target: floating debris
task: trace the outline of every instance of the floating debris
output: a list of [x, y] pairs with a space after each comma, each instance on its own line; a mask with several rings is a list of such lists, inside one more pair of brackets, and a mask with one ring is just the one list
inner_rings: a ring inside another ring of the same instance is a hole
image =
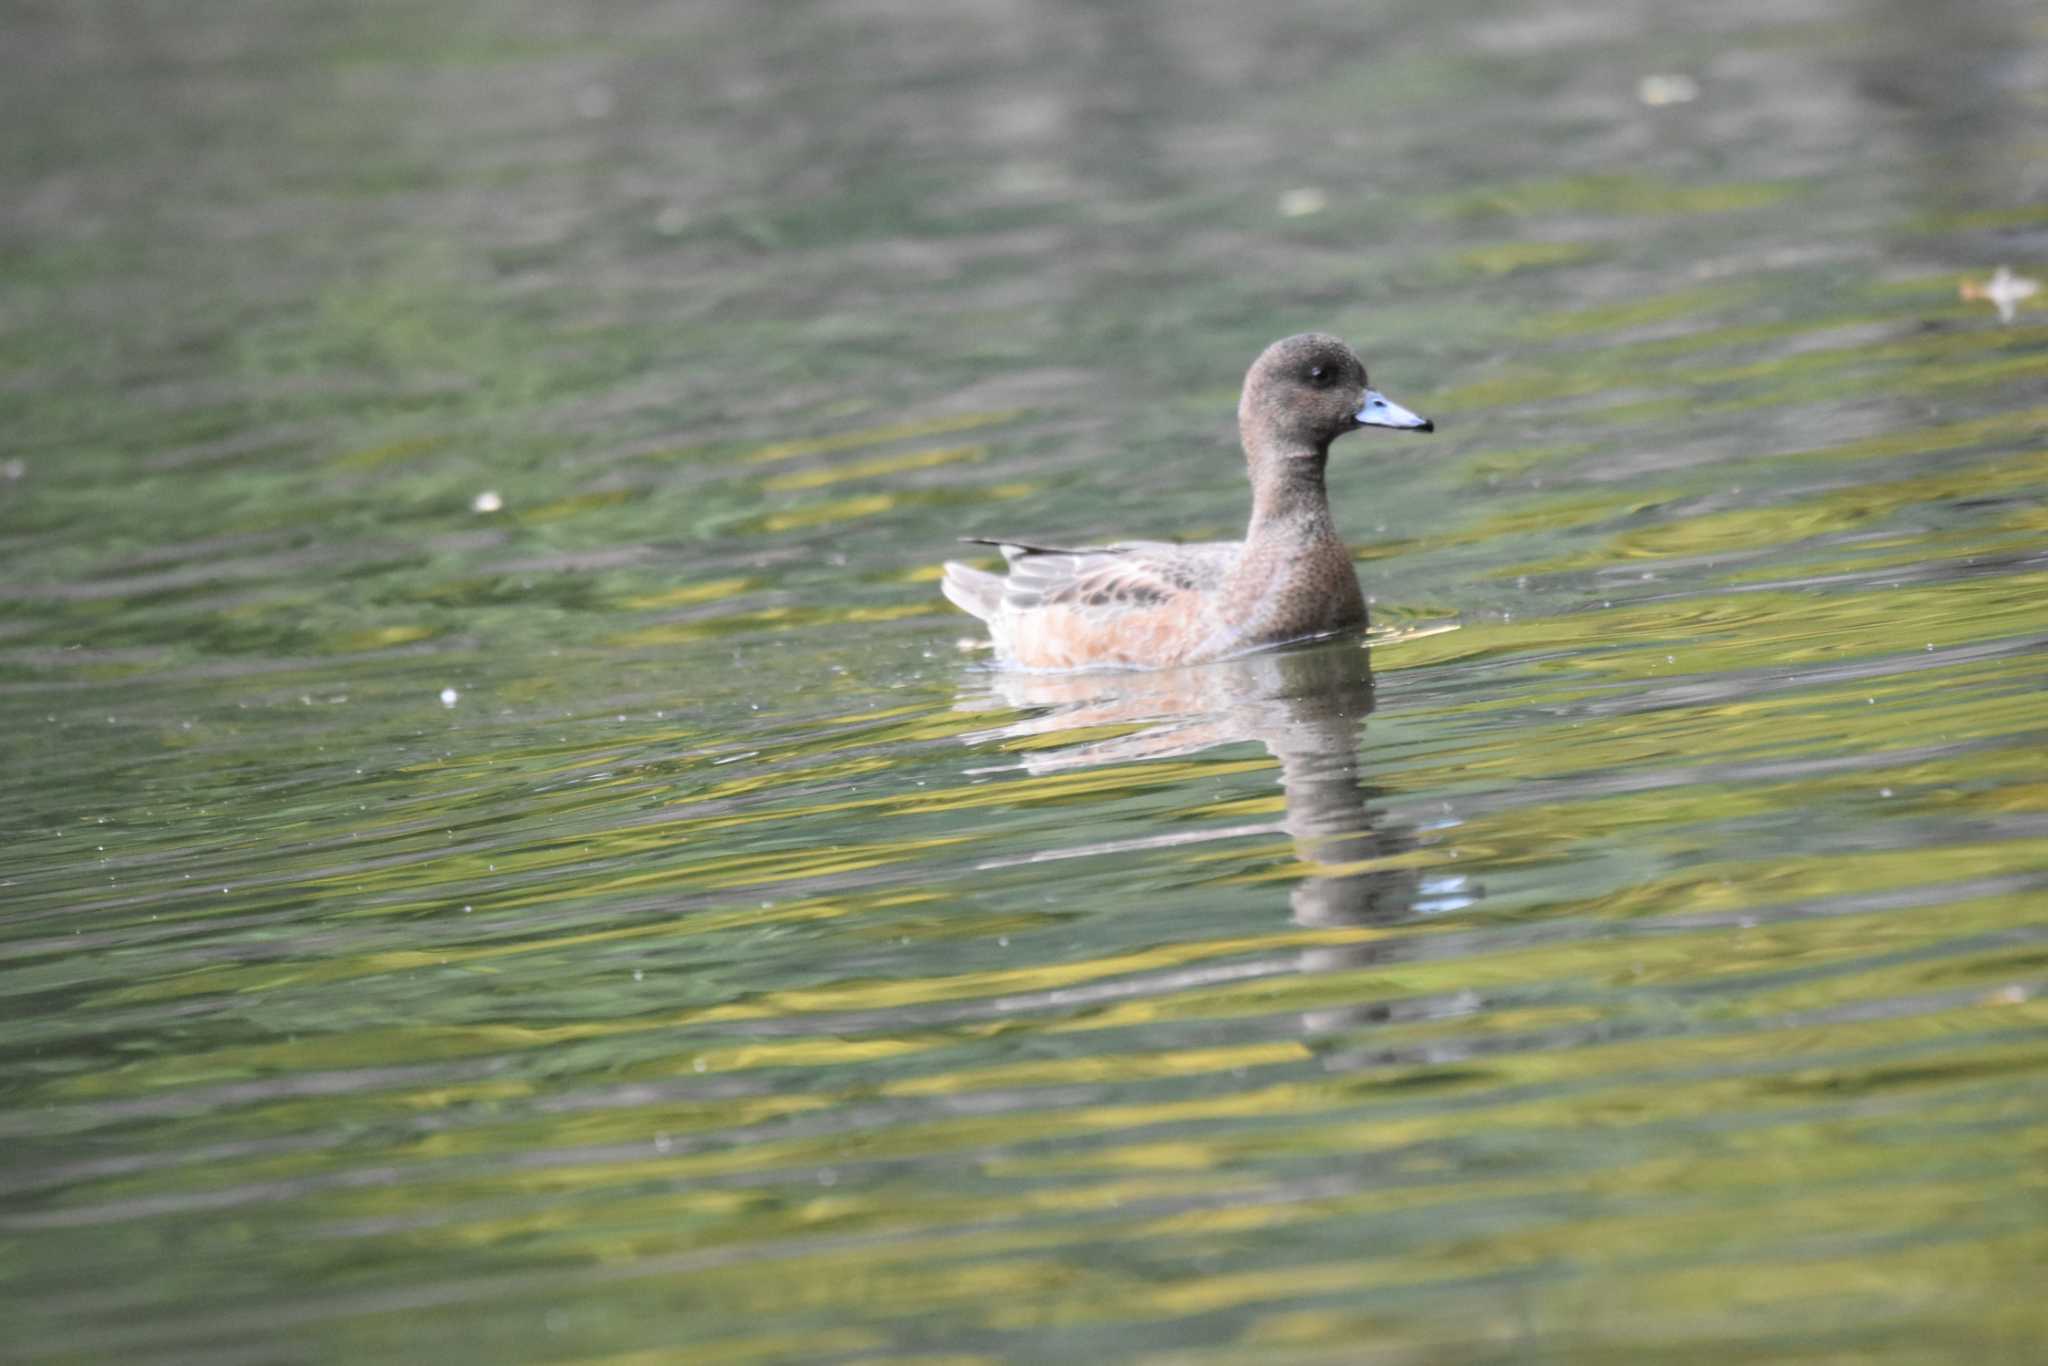
[[439, 700], [444, 707], [453, 708], [461, 698], [458, 690], [451, 686], [442, 688], [439, 694]]
[[2000, 265], [1988, 282], [1965, 280], [1959, 284], [1959, 297], [1966, 302], [1985, 301], [1994, 305], [2002, 322], [2013, 322], [2019, 301], [2034, 296], [2041, 288], [2038, 280], [2014, 274], [2008, 266]]
[[1294, 218], [1309, 216], [1321, 212], [1328, 207], [1328, 197], [1322, 189], [1314, 187], [1304, 187], [1290, 190], [1280, 196], [1278, 207], [1282, 217]]
[[1679, 73], [1656, 73], [1643, 76], [1638, 82], [1637, 95], [1640, 102], [1646, 106], [1657, 107], [1693, 102], [1701, 91], [1695, 78]]
[[494, 490], [485, 490], [477, 494], [472, 501], [472, 510], [477, 513], [494, 513], [502, 510], [503, 502], [500, 494]]

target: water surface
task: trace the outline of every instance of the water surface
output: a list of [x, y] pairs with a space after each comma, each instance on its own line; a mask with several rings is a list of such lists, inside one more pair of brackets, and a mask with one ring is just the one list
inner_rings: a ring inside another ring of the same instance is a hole
[[[797, 4], [216, 4], [26, 5], [7, 14], [0, 222], [0, 996], [0, 1296], [20, 1360], [1188, 1361], [2029, 1360], [2040, 1339], [2048, 954], [2048, 313], [1965, 302], [1959, 279], [2048, 270], [2048, 29], [2022, 4], [1873, 4], [1200, 6]], [[1241, 369], [1273, 337], [1314, 326], [1355, 340], [1387, 393], [1439, 420], [1434, 439], [1347, 438], [1331, 484], [1376, 611], [1376, 637], [1193, 670], [1062, 680], [996, 674], [934, 585], [957, 534], [1231, 536], [1245, 513], [1230, 420]]]

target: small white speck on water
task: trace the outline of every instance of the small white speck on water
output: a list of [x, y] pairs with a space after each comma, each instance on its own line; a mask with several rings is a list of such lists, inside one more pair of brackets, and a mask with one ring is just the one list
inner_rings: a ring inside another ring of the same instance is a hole
[[1879, 795], [1885, 798], [1889, 798], [1893, 796], [1893, 789], [1886, 787], [1880, 789]]
[[707, 1071], [708, 1065], [705, 1059], [701, 1056], [694, 1059], [692, 1063], [693, 1072], [702, 1073]]
[[472, 905], [465, 904], [462, 909], [464, 914], [470, 914], [474, 911]]
[[502, 496], [496, 491], [487, 489], [476, 494], [471, 505], [473, 512], [480, 514], [488, 514], [500, 511], [504, 507]]
[[1008, 947], [1010, 943], [1009, 936], [1000, 936], [998, 940], [999, 947]]
[[1295, 218], [1310, 216], [1321, 212], [1328, 207], [1328, 197], [1322, 189], [1310, 186], [1291, 189], [1279, 196], [1278, 209], [1282, 217]]
[[632, 980], [636, 982], [642, 981], [644, 977], [644, 973], [642, 969], [635, 968], [632, 972]]
[[1675, 664], [1675, 656], [1671, 655], [1666, 655], [1666, 662], [1668, 663]]
[[1694, 77], [1681, 73], [1653, 73], [1641, 77], [1637, 85], [1637, 98], [1644, 106], [1657, 107], [1688, 103], [1699, 97], [1699, 86]]
[[460, 693], [452, 686], [443, 688], [439, 694], [439, 700], [444, 707], [453, 708], [460, 699]]
[[653, 1146], [658, 1153], [666, 1154], [673, 1148], [673, 1140], [667, 1133], [658, 1133], [653, 1140]]
[[1875, 697], [1871, 697], [1867, 699], [1868, 705], [1875, 705]]

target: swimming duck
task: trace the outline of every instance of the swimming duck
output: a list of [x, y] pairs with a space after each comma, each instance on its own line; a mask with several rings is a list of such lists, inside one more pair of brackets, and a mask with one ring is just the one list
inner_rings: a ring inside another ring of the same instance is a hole
[[1324, 481], [1330, 444], [1339, 436], [1369, 426], [1430, 433], [1435, 425], [1370, 388], [1364, 364], [1350, 347], [1334, 336], [1309, 332], [1275, 341], [1256, 359], [1246, 376], [1237, 416], [1254, 498], [1244, 541], [1188, 544], [1138, 540], [1081, 548], [981, 537], [962, 539], [999, 548], [1009, 568], [1006, 578], [955, 562], [945, 564], [941, 590], [955, 605], [986, 622], [1000, 663], [1030, 669], [1159, 668], [1214, 659], [1366, 625], [1367, 611], [1348, 549], [1334, 530]]

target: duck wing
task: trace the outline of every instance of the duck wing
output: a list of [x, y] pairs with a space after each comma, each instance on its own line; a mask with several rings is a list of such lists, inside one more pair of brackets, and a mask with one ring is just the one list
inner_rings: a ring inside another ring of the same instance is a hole
[[1154, 606], [1186, 594], [1211, 591], [1222, 583], [1237, 546], [1231, 543], [1176, 544], [1163, 542], [1123, 542], [1099, 547], [1060, 547], [988, 538], [962, 538], [974, 543], [996, 546], [1005, 557], [1010, 571], [1003, 583], [1003, 605], [1016, 612], [1051, 606], [1108, 610]]

